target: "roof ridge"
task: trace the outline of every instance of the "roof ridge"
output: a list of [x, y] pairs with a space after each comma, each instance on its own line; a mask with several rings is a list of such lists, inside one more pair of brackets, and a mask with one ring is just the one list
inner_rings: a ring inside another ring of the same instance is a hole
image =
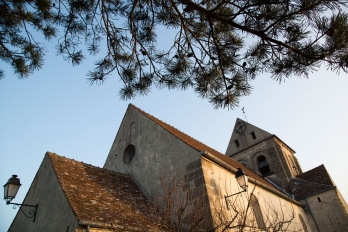
[[307, 172], [300, 173], [302, 174], [296, 175], [298, 176], [309, 173], [310, 172], [321, 167], [323, 167], [327, 173], [327, 171], [324, 165], [325, 164], [322, 164], [318, 166], [306, 171]]
[[[124, 226], [128, 228], [132, 228], [139, 225], [145, 228], [149, 228], [153, 226], [151, 223], [151, 217], [147, 214], [144, 215], [138, 212], [142, 209], [152, 209], [151, 202], [144, 193], [128, 174], [121, 173], [98, 167], [58, 155], [51, 152], [46, 152], [47, 157], [50, 161], [58, 182], [57, 184], [61, 189], [64, 196], [72, 212], [78, 220], [86, 221], [91, 221], [95, 223], [110, 223], [115, 226], [120, 225]], [[128, 218], [129, 211], [133, 216]]]
[[[60, 188], [61, 188], [70, 207], [77, 219], [78, 218], [79, 220], [79, 216], [76, 211], [74, 207], [73, 208], [73, 203], [72, 199], [69, 198], [68, 195], [67, 191], [63, 188], [63, 184], [61, 178], [60, 180], [59, 176], [57, 172], [58, 172], [55, 165], [53, 160], [53, 156], [60, 156], [55, 153], [54, 153], [47, 151], [46, 153], [48, 156], [51, 162], [53, 170], [54, 170], [56, 178], [57, 178]], [[63, 157], [64, 158], [68, 159], [69, 158]], [[70, 158], [69, 160], [71, 160]]]
[[[132, 104], [129, 105], [133, 106], [136, 109], [142, 113], [157, 124], [176, 137], [188, 145], [199, 151], [201, 151], [201, 149], [199, 149], [186, 142], [186, 141], [181, 138], [177, 136], [171, 131], [161, 125], [162, 124], [171, 128], [193, 140], [199, 143], [207, 148], [223, 155], [222, 153], [212, 148], [200, 141], [194, 138], [171, 125], [163, 121], [148, 113], [139, 108]], [[160, 122], [161, 124], [157, 123]]]
[[[242, 165], [237, 161], [228, 156], [225, 155], [214, 149], [195, 139], [179, 130], [172, 126], [162, 121], [151, 115], [140, 109], [132, 104], [128, 104], [136, 109], [141, 113], [165, 130], [174, 136], [181, 141], [194, 149], [199, 152], [205, 151], [212, 154], [216, 157], [223, 160], [228, 163], [234, 167], [235, 167], [239, 166], [236, 164]], [[262, 183], [270, 186], [278, 191], [280, 191], [278, 189], [261, 176], [260, 177], [257, 173], [250, 169], [246, 167], [245, 168], [249, 170], [251, 175], [250, 176], [254, 178], [257, 176], [258, 177], [256, 178], [261, 177], [260, 180]]]
[[308, 183], [317, 184], [318, 185], [327, 186], [331, 187], [335, 185], [330, 185], [319, 183], [306, 180], [303, 179], [298, 177], [293, 178], [291, 179], [297, 180]]
[[130, 177], [130, 175], [128, 174], [123, 173], [119, 172], [117, 172], [107, 169], [97, 166], [95, 166], [91, 164], [85, 163], [82, 161], [74, 160], [74, 159], [59, 155], [53, 152], [51, 152], [47, 151], [47, 152], [50, 157], [50, 159], [52, 155], [57, 156], [61, 158], [63, 158], [70, 161], [79, 163], [95, 168], [100, 169], [104, 171], [108, 171], [107, 172], [120, 174], [125, 176]]

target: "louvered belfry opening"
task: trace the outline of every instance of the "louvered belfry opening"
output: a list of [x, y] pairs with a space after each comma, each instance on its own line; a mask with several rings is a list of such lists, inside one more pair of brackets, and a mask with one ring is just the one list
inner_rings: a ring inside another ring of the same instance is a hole
[[258, 168], [261, 174], [264, 175], [265, 175], [271, 172], [270, 169], [269, 165], [265, 156], [259, 156], [257, 159], [258, 164]]

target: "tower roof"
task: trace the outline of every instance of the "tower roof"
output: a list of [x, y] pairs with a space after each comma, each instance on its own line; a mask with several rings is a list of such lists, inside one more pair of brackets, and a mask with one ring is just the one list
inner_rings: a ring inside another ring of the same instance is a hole
[[230, 157], [240, 152], [258, 144], [270, 138], [275, 137], [283, 144], [286, 146], [295, 153], [293, 149], [292, 149], [287, 145], [280, 139], [275, 135], [270, 133], [239, 118], [237, 118], [227, 149], [225, 154]]

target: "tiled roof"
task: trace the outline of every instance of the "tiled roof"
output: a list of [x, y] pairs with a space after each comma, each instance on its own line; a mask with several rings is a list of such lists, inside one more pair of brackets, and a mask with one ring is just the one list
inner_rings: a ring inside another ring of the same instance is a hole
[[47, 154], [51, 161], [57, 177], [67, 199], [79, 221], [89, 221], [97, 223], [110, 224], [117, 226], [124, 226], [127, 228], [142, 228], [146, 230], [154, 227], [154, 222], [150, 217], [155, 216], [146, 213], [150, 211], [154, 214], [153, 208], [143, 193], [134, 182], [129, 175], [111, 171], [76, 161], [48, 152]]
[[324, 165], [321, 165], [308, 171], [298, 175], [297, 178], [299, 178], [307, 181], [316, 183], [321, 184], [329, 185], [333, 186], [334, 185]]
[[234, 160], [227, 156], [222, 154], [199, 141], [193, 138], [177, 129], [170, 125], [145, 112], [142, 110], [131, 104], [130, 105], [132, 106], [163, 128], [175, 136], [182, 141], [198, 151], [204, 151], [208, 152], [216, 157], [221, 160], [222, 160], [233, 167], [238, 168], [242, 168], [245, 173], [257, 181], [279, 192], [280, 192], [278, 189], [262, 177], [242, 164]]
[[295, 197], [295, 199], [299, 200], [314, 194], [331, 189], [335, 187], [327, 171], [324, 166], [325, 165], [321, 165], [309, 171], [308, 171], [298, 175], [297, 177], [290, 180], [290, 186], [291, 190]]

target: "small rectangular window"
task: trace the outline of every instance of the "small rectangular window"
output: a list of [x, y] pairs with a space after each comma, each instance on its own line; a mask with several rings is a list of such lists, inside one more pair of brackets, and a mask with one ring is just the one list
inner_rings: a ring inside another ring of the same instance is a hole
[[254, 132], [251, 132], [251, 135], [253, 139], [256, 139], [256, 136]]
[[237, 148], [238, 147], [240, 146], [238, 140], [238, 139], [234, 141]]

